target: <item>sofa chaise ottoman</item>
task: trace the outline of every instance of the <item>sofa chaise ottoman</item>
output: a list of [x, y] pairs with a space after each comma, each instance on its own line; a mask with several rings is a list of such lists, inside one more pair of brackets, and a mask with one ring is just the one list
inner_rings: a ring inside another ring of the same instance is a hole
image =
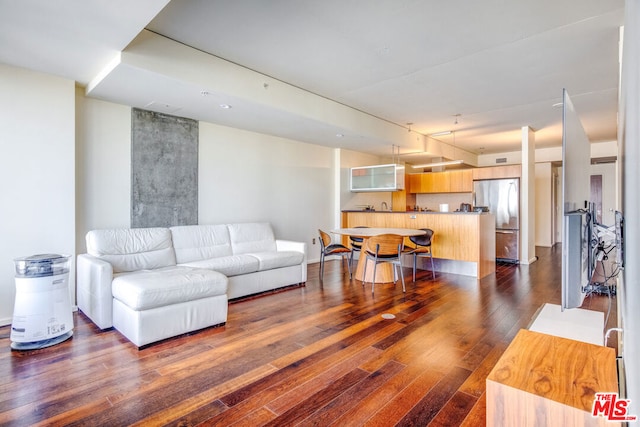
[[138, 347], [181, 334], [216, 325], [224, 324], [227, 318], [228, 304], [226, 295], [228, 280], [222, 273], [206, 269], [177, 266], [170, 231], [166, 228], [141, 228], [137, 229], [91, 230], [86, 237], [88, 254], [78, 255], [78, 307], [101, 329], [114, 327]]

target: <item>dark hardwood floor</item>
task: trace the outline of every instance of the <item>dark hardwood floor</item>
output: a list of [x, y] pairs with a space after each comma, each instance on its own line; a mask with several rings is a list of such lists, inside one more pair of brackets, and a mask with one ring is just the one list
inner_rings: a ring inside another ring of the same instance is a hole
[[[560, 264], [561, 248], [538, 248], [539, 261], [529, 266], [499, 265], [497, 273], [483, 280], [442, 273], [433, 282], [429, 271], [420, 271], [418, 282], [412, 284], [410, 270], [406, 268], [407, 292], [403, 295], [400, 284], [377, 285], [374, 295], [358, 281], [350, 281], [339, 261], [327, 262], [323, 284], [318, 279], [318, 264], [310, 265], [307, 286], [231, 304], [227, 326], [205, 330], [159, 343], [139, 351], [115, 330], [100, 332], [82, 313], [76, 314], [74, 338], [56, 346], [31, 352], [10, 351], [9, 327], [0, 328], [0, 425], [66, 425], [115, 426], [132, 425], [316, 425], [325, 426], [452, 425], [481, 426], [485, 424], [485, 378], [519, 329], [526, 327], [542, 303], [560, 303]], [[606, 312], [609, 304], [606, 296], [587, 297], [583, 307]], [[615, 326], [616, 319], [614, 299], [608, 327]], [[395, 314], [395, 320], [381, 317], [384, 313]]]

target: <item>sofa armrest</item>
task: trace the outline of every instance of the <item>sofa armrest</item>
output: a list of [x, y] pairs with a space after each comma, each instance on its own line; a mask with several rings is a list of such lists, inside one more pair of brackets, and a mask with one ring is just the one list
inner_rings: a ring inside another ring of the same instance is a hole
[[113, 270], [110, 263], [88, 254], [82, 254], [77, 256], [77, 288], [78, 308], [86, 315], [101, 329], [106, 329], [113, 326], [113, 299], [112, 292]]
[[307, 279], [307, 244], [303, 242], [292, 241], [286, 240], [280, 240], [276, 239], [276, 247], [277, 251], [296, 251], [304, 253], [302, 264], [302, 270], [301, 283], [305, 283]]

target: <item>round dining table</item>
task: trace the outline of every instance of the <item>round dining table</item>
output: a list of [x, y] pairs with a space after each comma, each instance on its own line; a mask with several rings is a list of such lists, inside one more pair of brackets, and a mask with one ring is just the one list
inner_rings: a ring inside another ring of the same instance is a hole
[[[364, 248], [366, 243], [366, 239], [373, 236], [384, 234], [394, 234], [406, 237], [416, 236], [426, 234], [424, 230], [419, 229], [399, 228], [373, 227], [353, 227], [349, 228], [339, 228], [330, 231], [335, 234], [363, 238], [363, 242], [362, 247]], [[384, 263], [378, 266], [376, 270], [376, 277], [373, 279], [373, 266], [367, 269], [367, 277], [364, 277], [366, 255], [361, 254], [359, 258], [356, 270], [353, 276], [358, 280], [369, 282], [382, 283], [395, 282], [395, 278], [393, 266], [388, 263]]]

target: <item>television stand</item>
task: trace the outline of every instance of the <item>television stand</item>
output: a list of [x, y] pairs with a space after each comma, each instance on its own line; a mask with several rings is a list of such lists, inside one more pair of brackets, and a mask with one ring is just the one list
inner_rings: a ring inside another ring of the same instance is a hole
[[615, 285], [609, 285], [602, 283], [595, 282], [585, 286], [584, 291], [587, 295], [591, 294], [606, 295], [611, 297], [616, 296], [617, 288]]
[[[593, 261], [593, 268], [589, 284], [583, 287], [583, 292], [588, 295], [592, 293], [611, 296], [616, 296], [616, 283], [615, 279], [618, 274], [620, 262], [616, 267], [616, 263], [609, 261], [609, 254], [618, 247], [616, 235], [615, 226], [607, 227], [603, 225], [595, 223], [593, 230], [593, 238], [591, 245], [594, 250]], [[618, 258], [618, 254], [614, 252], [615, 258]], [[609, 274], [606, 273], [609, 269]]]
[[610, 422], [601, 416], [595, 417], [591, 414], [596, 392], [618, 393], [618, 382], [615, 355], [615, 351], [611, 348], [521, 329], [486, 378], [486, 426], [536, 425], [621, 426], [621, 422]]

